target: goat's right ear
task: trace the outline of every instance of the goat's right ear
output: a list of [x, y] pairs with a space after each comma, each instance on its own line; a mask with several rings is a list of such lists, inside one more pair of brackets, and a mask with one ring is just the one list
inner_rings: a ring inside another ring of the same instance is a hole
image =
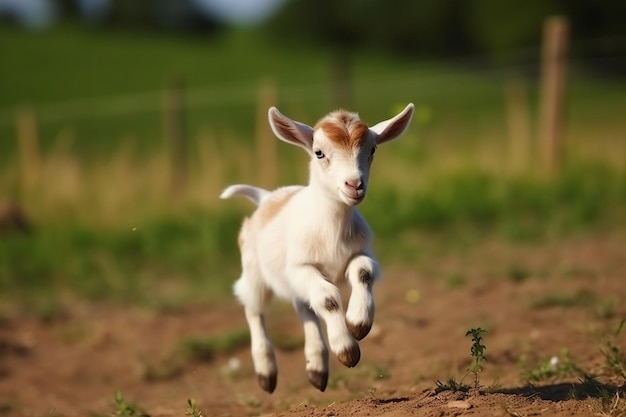
[[268, 112], [268, 117], [271, 128], [278, 138], [284, 141], [301, 147], [311, 152], [313, 139], [313, 128], [305, 124], [292, 120], [280, 113], [276, 107], [271, 107]]

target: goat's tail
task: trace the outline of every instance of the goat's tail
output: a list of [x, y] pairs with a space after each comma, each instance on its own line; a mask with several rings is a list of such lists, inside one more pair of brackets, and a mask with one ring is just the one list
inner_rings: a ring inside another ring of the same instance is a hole
[[236, 184], [228, 187], [221, 193], [220, 198], [222, 199], [226, 199], [236, 195], [240, 195], [246, 197], [251, 201], [258, 206], [266, 198], [272, 193], [267, 190], [261, 188], [243, 184]]

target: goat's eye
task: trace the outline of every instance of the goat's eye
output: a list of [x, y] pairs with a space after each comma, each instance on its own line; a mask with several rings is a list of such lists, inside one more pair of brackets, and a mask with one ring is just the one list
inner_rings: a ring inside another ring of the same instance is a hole
[[315, 154], [318, 159], [320, 159], [324, 158], [325, 155], [324, 154], [321, 150], [317, 150], [316, 152], [315, 150]]
[[374, 155], [376, 151], [376, 147], [373, 147], [370, 154], [372, 156]]

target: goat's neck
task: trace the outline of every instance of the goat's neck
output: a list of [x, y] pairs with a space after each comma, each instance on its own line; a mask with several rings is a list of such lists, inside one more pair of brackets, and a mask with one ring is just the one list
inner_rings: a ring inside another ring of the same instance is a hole
[[327, 219], [333, 219], [331, 224], [335, 224], [340, 229], [344, 229], [351, 224], [353, 217], [354, 207], [346, 205], [343, 201], [341, 201], [334, 190], [329, 190], [316, 181], [310, 181], [308, 187], [315, 209], [315, 214]]

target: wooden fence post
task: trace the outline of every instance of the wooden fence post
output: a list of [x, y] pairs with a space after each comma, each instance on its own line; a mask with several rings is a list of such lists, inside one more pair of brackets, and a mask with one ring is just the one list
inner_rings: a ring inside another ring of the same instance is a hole
[[258, 174], [259, 183], [264, 187], [272, 189], [277, 186], [278, 180], [278, 141], [274, 136], [269, 125], [268, 118], [268, 111], [269, 107], [276, 105], [277, 96], [276, 89], [274, 82], [270, 80], [265, 80], [259, 89], [255, 137], [256, 141], [256, 147]]
[[170, 156], [170, 184], [172, 192], [176, 194], [181, 193], [186, 185], [187, 177], [187, 143], [185, 119], [184, 82], [180, 79], [175, 79], [167, 86], [165, 102], [164, 128], [167, 145]]
[[35, 189], [39, 186], [40, 176], [41, 161], [39, 145], [38, 126], [36, 115], [34, 111], [31, 107], [25, 107], [18, 110], [16, 120], [16, 124], [20, 165], [20, 193], [23, 200]]
[[545, 170], [548, 174], [553, 174], [560, 170], [563, 160], [564, 147], [563, 142], [564, 120], [564, 107], [567, 65], [566, 61], [568, 45], [568, 22], [566, 18], [559, 16], [547, 18], [544, 27], [542, 54], [540, 105], [540, 120], [538, 136]]

